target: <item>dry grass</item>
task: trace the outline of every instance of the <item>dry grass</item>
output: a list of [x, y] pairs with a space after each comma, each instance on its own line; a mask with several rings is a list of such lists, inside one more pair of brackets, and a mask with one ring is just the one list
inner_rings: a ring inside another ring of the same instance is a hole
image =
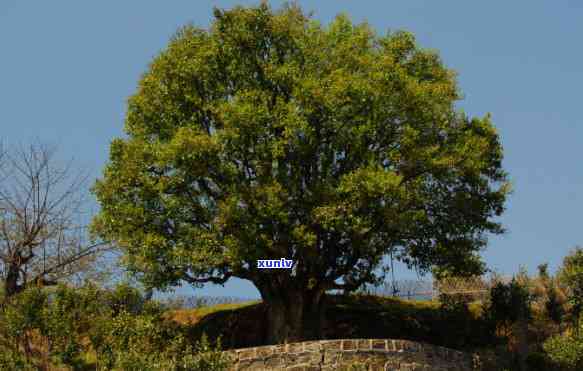
[[176, 322], [182, 325], [193, 325], [200, 321], [204, 317], [216, 312], [231, 311], [255, 305], [260, 303], [260, 301], [251, 301], [253, 302], [222, 304], [213, 306], [190, 309], [184, 309], [172, 310], [167, 312], [165, 318]]

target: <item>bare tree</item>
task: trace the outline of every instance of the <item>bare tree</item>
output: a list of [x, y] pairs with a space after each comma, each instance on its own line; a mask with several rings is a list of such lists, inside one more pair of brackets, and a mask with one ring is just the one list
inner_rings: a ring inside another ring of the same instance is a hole
[[81, 274], [95, 271], [97, 259], [111, 247], [105, 242], [89, 243], [85, 239], [86, 228], [81, 221], [85, 200], [87, 175], [82, 171], [73, 172], [70, 163], [65, 166], [56, 166], [54, 158], [55, 148], [40, 144], [34, 144], [26, 147], [21, 146], [12, 151], [1, 151], [0, 166], [0, 272], [6, 296], [11, 296], [21, 291], [32, 283], [42, 285], [53, 285], [60, 281], [73, 279]]

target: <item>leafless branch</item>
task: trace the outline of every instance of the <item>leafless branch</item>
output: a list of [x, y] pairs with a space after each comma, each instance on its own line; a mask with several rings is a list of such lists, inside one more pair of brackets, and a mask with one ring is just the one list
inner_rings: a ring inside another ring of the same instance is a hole
[[34, 144], [25, 147], [21, 146], [10, 152], [0, 150], [0, 273], [4, 282], [6, 295], [11, 295], [20, 291], [29, 283], [53, 284], [61, 280], [65, 280], [90, 268], [99, 255], [112, 247], [104, 242], [88, 244], [85, 238], [85, 227], [79, 218], [84, 208], [86, 184], [89, 174], [85, 172], [73, 170], [72, 161], [61, 167], [57, 166], [54, 156], [56, 151], [54, 147], [38, 144]]

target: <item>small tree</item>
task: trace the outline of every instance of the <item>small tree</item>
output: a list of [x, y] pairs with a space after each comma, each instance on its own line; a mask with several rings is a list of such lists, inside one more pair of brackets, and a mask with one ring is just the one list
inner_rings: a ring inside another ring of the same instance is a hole
[[510, 329], [515, 325], [517, 325], [519, 345], [523, 349], [527, 330], [526, 325], [532, 316], [531, 305], [533, 298], [527, 287], [521, 274], [513, 278], [508, 284], [499, 282], [492, 287], [490, 291], [490, 301], [485, 313], [488, 318], [498, 327], [502, 327], [506, 336], [510, 333]]
[[550, 285], [547, 289], [547, 295], [546, 299], [544, 303], [546, 315], [555, 323], [559, 326], [559, 332], [560, 330], [560, 326], [562, 322], [565, 311], [563, 304], [560, 300], [557, 290], [554, 285]]
[[36, 144], [17, 148], [12, 151], [4, 151], [0, 164], [0, 274], [5, 295], [10, 296], [22, 291], [31, 283], [46, 285], [53, 285], [62, 280], [67, 280], [96, 268], [96, 258], [109, 247], [106, 243], [86, 244], [84, 238], [84, 228], [79, 221], [83, 204], [83, 190], [86, 177], [81, 171], [73, 172], [70, 166], [57, 166], [54, 160], [55, 148], [40, 144]]
[[532, 319], [531, 303], [534, 297], [529, 291], [527, 278], [523, 269], [522, 271], [507, 284], [499, 282], [492, 287], [490, 291], [490, 302], [486, 310], [485, 315], [498, 327], [502, 327], [506, 336], [510, 335], [510, 329], [514, 328], [516, 333], [520, 366], [522, 370], [526, 370], [526, 358], [528, 351], [528, 343], [527, 339], [528, 323]]
[[557, 325], [559, 326], [559, 333], [561, 329], [561, 325], [565, 312], [564, 305], [564, 301], [559, 293], [557, 279], [549, 274], [548, 269], [548, 263], [538, 265], [538, 277], [537, 277], [535, 290], [538, 295], [539, 302], [546, 316]]
[[567, 294], [568, 300], [571, 305], [571, 312], [573, 320], [573, 327], [576, 333], [579, 334], [579, 324], [581, 311], [583, 310], [583, 250], [581, 247], [577, 247], [569, 253], [564, 259], [558, 275], [559, 279], [567, 288]]

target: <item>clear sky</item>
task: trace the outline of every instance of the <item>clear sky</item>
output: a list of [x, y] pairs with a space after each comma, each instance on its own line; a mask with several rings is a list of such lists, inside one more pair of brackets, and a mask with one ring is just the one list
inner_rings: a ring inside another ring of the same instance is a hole
[[[338, 13], [345, 12], [356, 22], [367, 20], [380, 34], [389, 29], [404, 29], [414, 32], [421, 46], [439, 50], [447, 66], [459, 72], [459, 85], [466, 96], [459, 106], [469, 114], [481, 116], [490, 111], [505, 148], [505, 166], [512, 178], [514, 190], [502, 221], [509, 231], [505, 236], [492, 238], [484, 257], [489, 266], [505, 274], [515, 273], [521, 264], [533, 273], [539, 263], [548, 262], [553, 271], [570, 248], [583, 242], [583, 162], [583, 117], [579, 111], [583, 102], [583, 4], [580, 0], [478, 1], [395, 0], [391, 1], [370, 0], [348, 1], [316, 0], [299, 2], [305, 10], [313, 10], [316, 18], [326, 23]], [[227, 8], [237, 4], [257, 4], [249, 1], [216, 1], [190, 0], [157, 1], [145, 0], [56, 1], [0, 0], [0, 138], [5, 144], [26, 143], [35, 138], [58, 144], [60, 157], [66, 159], [73, 157], [79, 165], [89, 169], [98, 177], [108, 157], [109, 142], [122, 135], [127, 96], [133, 94], [140, 76], [178, 27], [190, 22], [205, 28], [210, 23], [213, 6]], [[247, 282], [232, 281], [223, 288], [211, 287], [198, 290], [197, 294], [256, 296], [258, 292]], [[410, 278], [412, 274], [400, 270], [397, 277]], [[273, 0], [272, 5], [276, 8], [281, 2]], [[179, 293], [192, 294], [184, 289]]]

